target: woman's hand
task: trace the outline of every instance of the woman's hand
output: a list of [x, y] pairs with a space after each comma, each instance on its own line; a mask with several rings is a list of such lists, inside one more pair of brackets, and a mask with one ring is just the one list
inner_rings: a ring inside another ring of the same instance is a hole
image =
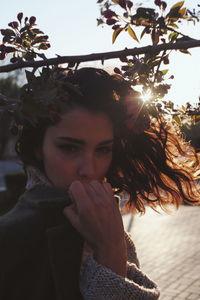
[[97, 261], [122, 276], [126, 276], [126, 247], [124, 237], [124, 231], [122, 219], [117, 202], [114, 197], [110, 183], [101, 183], [97, 181], [93, 181], [88, 184], [83, 184], [78, 181], [74, 181], [69, 188], [69, 193], [74, 203], [64, 209], [64, 213], [73, 225], [80, 233], [94, 251], [94, 256]]

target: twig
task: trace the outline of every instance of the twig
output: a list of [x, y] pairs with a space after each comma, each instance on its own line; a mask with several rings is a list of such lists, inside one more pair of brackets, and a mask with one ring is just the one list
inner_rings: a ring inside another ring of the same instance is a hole
[[181, 41], [174, 43], [166, 43], [158, 45], [152, 46], [148, 46], [130, 49], [126, 48], [124, 50], [108, 52], [89, 54], [90, 55], [68, 56], [59, 56], [59, 57], [42, 60], [34, 61], [21, 62], [12, 64], [5, 65], [0, 67], [0, 73], [9, 72], [18, 69], [26, 68], [31, 67], [36, 68], [47, 65], [57, 65], [67, 63], [73, 64], [78, 64], [82, 62], [95, 61], [99, 60], [104, 61], [109, 59], [113, 59], [121, 57], [132, 56], [148, 53], [158, 53], [161, 51], [177, 49], [187, 49], [196, 47], [200, 47], [200, 40], [192, 39], [188, 41]]

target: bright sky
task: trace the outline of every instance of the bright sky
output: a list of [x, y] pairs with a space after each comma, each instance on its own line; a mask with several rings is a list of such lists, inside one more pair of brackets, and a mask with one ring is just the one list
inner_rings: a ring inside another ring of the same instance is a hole
[[[95, 0], [39, 0], [29, 1], [25, 0], [11, 1], [4, 2], [0, 22], [0, 28], [6, 28], [8, 23], [15, 20], [18, 13], [23, 12], [25, 16], [29, 17], [33, 15], [37, 18], [37, 23], [39, 28], [49, 35], [49, 39], [52, 47], [45, 53], [49, 57], [55, 57], [56, 54], [63, 55], [89, 54], [94, 53], [119, 50], [147, 45], [143, 43], [139, 44], [129, 37], [126, 33], [122, 33], [113, 46], [111, 41], [112, 31], [108, 26], [98, 27], [96, 20], [99, 16], [99, 8]], [[172, 100], [179, 105], [188, 101], [194, 102], [198, 101], [198, 97], [200, 94], [200, 48], [190, 50], [193, 56], [175, 53], [171, 55], [169, 68], [170, 70], [169, 74], [176, 76], [172, 82], [172, 87], [167, 97], [168, 100]], [[200, 39], [200, 22], [195, 27], [191, 22], [183, 27], [180, 27], [182, 32], [196, 39]], [[185, 6], [190, 7], [197, 7], [198, 0], [185, 0]], [[118, 62], [110, 60], [105, 63], [105, 66], [114, 66]], [[147, 6], [151, 5], [152, 0], [141, 0], [141, 4], [145, 2]], [[172, 0], [167, 1], [168, 7], [179, 1]], [[93, 62], [92, 65], [99, 65], [99, 63]]]

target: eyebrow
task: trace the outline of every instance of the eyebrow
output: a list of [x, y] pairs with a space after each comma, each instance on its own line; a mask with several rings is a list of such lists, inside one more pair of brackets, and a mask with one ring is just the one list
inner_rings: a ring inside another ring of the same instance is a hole
[[[55, 139], [64, 141], [69, 142], [70, 142], [81, 145], [85, 145], [87, 143], [83, 140], [70, 137], [64, 137], [60, 136], [62, 137], [58, 137]], [[108, 139], [110, 140], [106, 140], [99, 143], [98, 145], [105, 145], [113, 143], [114, 140], [112, 139]]]

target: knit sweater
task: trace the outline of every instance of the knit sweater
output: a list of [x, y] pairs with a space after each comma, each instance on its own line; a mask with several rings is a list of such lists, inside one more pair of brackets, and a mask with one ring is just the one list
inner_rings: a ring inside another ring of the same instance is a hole
[[[84, 299], [87, 300], [109, 300], [113, 299], [118, 300], [137, 300], [141, 299], [146, 300], [155, 300], [159, 298], [159, 291], [157, 285], [146, 275], [139, 269], [139, 264], [134, 244], [129, 235], [125, 232], [125, 238], [127, 249], [127, 274], [125, 278], [115, 273], [111, 270], [97, 262], [94, 258], [91, 250], [85, 250], [83, 254], [83, 260], [80, 275], [80, 290]], [[51, 185], [47, 178], [37, 169], [32, 167], [28, 167], [27, 170], [28, 179], [26, 189], [29, 190], [38, 184]]]

